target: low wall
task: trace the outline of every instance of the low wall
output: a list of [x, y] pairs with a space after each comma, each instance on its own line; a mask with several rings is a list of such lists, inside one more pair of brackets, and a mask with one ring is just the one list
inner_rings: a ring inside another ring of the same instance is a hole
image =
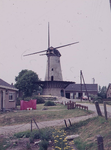
[[43, 95], [42, 97], [42, 95], [37, 97], [41, 97], [46, 101], [51, 100], [49, 101], [56, 100], [58, 99], [54, 96], [50, 96], [46, 95], [48, 96]]

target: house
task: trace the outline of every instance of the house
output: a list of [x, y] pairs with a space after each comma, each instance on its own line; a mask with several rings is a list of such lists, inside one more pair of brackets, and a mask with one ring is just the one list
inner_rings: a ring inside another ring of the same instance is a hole
[[111, 98], [111, 82], [108, 86], [107, 90], [106, 95], [107, 98]]
[[8, 83], [1, 79], [0, 80], [0, 110], [3, 111], [4, 111], [8, 109], [12, 109], [16, 108], [16, 102], [18, 89], [17, 89], [12, 85], [8, 84]]
[[[88, 92], [89, 97], [91, 95], [97, 95], [98, 91], [98, 85], [96, 84], [82, 84], [82, 87], [81, 84], [70, 84], [65, 88], [65, 92], [66, 98], [72, 99], [76, 99], [77, 98], [78, 99], [82, 97], [80, 96], [84, 96], [88, 94], [86, 93]], [[86, 90], [87, 88], [87, 91]]]

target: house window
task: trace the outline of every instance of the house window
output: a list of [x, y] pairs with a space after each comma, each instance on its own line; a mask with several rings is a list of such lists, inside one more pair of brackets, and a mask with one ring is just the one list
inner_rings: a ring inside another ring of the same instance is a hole
[[9, 93], [9, 101], [14, 101], [14, 93]]

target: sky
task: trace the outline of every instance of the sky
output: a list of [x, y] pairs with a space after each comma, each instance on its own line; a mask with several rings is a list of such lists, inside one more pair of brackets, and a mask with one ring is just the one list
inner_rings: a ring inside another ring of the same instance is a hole
[[30, 53], [36, 52], [48, 49], [48, 21], [50, 24], [50, 40], [51, 46], [56, 47], [78, 41], [80, 43], [59, 49], [61, 55], [61, 63], [63, 79], [65, 81], [72, 81], [80, 84], [80, 71], [81, 69], [86, 83], [92, 85], [94, 77], [96, 83], [101, 86], [108, 86], [109, 83], [111, 83], [111, 41], [110, 43], [111, 35], [111, 12], [109, 2], [109, 0], [45, 0], [0, 0], [0, 78], [4, 80], [10, 84], [15, 82], [15, 78], [21, 70], [26, 69], [31, 70], [37, 73], [40, 79], [44, 81], [45, 77], [46, 67], [46, 63], [47, 59], [46, 55], [40, 56], [39, 54], [25, 57], [23, 55]]

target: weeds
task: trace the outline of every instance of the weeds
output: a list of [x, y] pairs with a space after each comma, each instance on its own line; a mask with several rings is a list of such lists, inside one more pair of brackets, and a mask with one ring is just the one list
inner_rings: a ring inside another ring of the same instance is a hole
[[10, 142], [7, 140], [1, 135], [0, 136], [0, 150], [5, 150], [10, 146]]
[[37, 130], [33, 130], [32, 132], [30, 131], [22, 132], [14, 134], [15, 137], [17, 138], [21, 138], [25, 137], [30, 139], [30, 143], [34, 143], [35, 138], [36, 139], [40, 139], [41, 141], [40, 146], [40, 150], [46, 150], [49, 144], [49, 141], [52, 140], [52, 136], [53, 128], [48, 129], [50, 128], [46, 128], [44, 129], [39, 130], [41, 131]]
[[[40, 144], [39, 145], [39, 150], [47, 150], [47, 149], [49, 145], [49, 140], [51, 143], [55, 143], [54, 144], [53, 146], [54, 150], [59, 150], [59, 149], [63, 150], [68, 149], [66, 150], [71, 150], [72, 148], [67, 144], [66, 135], [66, 134], [62, 128], [62, 130], [58, 130], [51, 128], [47, 128], [43, 129], [39, 130], [41, 131], [36, 130], [32, 130], [34, 131], [29, 133], [29, 131], [25, 132], [23, 132], [15, 134], [15, 136], [20, 138], [23, 137], [29, 137], [30, 139], [30, 143], [34, 143], [34, 140], [37, 139], [41, 140]], [[29, 147], [30, 149], [29, 145], [27, 145], [27, 149]]]
[[65, 149], [69, 150], [74, 149], [68, 145], [66, 138], [66, 132], [65, 134], [64, 130], [55, 130], [53, 133], [54, 147], [55, 149], [53, 150], [65, 150]]
[[24, 137], [29, 138], [31, 133], [30, 131], [25, 131], [23, 132], [16, 133], [13, 135], [17, 138], [23, 138]]
[[26, 148], [26, 150], [31, 150], [31, 147], [29, 143], [27, 143]]

